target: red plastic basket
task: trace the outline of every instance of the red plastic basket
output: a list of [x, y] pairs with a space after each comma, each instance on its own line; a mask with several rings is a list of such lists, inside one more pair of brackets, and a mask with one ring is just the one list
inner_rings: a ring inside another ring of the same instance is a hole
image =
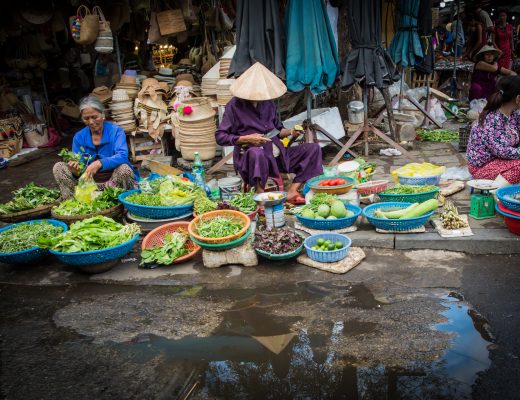
[[[149, 232], [143, 240], [141, 248], [144, 250], [163, 245], [164, 243], [164, 236], [168, 233], [173, 233], [181, 228], [188, 232], [188, 228], [189, 222], [172, 222], [158, 227]], [[174, 260], [172, 265], [187, 261], [191, 259], [201, 250], [200, 246], [194, 243], [188, 238], [185, 245], [189, 252], [189, 253]]]
[[356, 187], [358, 194], [365, 196], [382, 192], [386, 190], [388, 185], [388, 180], [375, 180], [377, 181], [373, 181], [360, 184]]

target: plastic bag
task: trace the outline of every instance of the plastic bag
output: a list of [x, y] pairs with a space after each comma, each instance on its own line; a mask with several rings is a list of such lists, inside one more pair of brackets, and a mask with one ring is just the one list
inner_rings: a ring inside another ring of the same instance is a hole
[[183, 191], [178, 188], [174, 187], [172, 180], [166, 180], [160, 184], [159, 190], [160, 200], [161, 204], [165, 206], [176, 206], [188, 203], [190, 201], [188, 197], [188, 193]]
[[426, 177], [438, 175], [443, 173], [447, 169], [443, 166], [437, 166], [433, 164], [429, 163], [409, 163], [391, 172], [397, 183], [398, 179], [398, 176], [413, 177]]
[[451, 167], [446, 169], [446, 171], [442, 174], [441, 179], [446, 180], [460, 180], [465, 181], [470, 180], [473, 178], [472, 177], [467, 168], [468, 167]]
[[74, 196], [76, 200], [82, 203], [87, 204], [91, 204], [97, 196], [97, 185], [93, 179], [87, 179], [84, 174], [78, 179], [78, 184], [75, 188]]

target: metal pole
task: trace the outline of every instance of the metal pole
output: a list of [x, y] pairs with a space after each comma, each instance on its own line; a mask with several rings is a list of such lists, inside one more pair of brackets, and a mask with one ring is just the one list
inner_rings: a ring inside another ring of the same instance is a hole
[[[458, 89], [456, 72], [457, 60], [457, 32], [459, 28], [460, 22], [460, 0], [457, 0], [457, 25], [455, 30], [455, 34], [454, 43], [455, 47], [454, 58], [453, 69], [450, 88], [451, 90], [451, 94], [452, 98], [457, 98], [457, 87]], [[453, 23], [452, 26], [453, 28]]]
[[309, 124], [311, 124], [312, 108], [312, 94], [310, 88], [311, 87], [307, 87], [306, 97], [307, 115], [307, 119]]
[[117, 64], [118, 68], [119, 76], [122, 76], [122, 69], [120, 56], [120, 52], [117, 33], [115, 34], [114, 35], [114, 48], [115, 46]]
[[369, 152], [368, 133], [368, 88], [364, 84], [363, 94], [364, 116], [363, 133], [365, 149], [365, 156], [368, 156]]

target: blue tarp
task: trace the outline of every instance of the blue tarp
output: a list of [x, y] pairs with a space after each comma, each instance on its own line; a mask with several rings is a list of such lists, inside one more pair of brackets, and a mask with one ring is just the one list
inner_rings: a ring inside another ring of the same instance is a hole
[[395, 63], [400, 64], [405, 68], [409, 66], [414, 66], [422, 61], [423, 57], [423, 52], [420, 39], [417, 31], [418, 27], [418, 20], [420, 5], [420, 0], [399, 0], [399, 27], [389, 47], [389, 53]]

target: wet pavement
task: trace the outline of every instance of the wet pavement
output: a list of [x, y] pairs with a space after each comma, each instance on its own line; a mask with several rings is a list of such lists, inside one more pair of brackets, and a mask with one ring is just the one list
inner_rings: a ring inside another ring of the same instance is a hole
[[[515, 398], [519, 366], [518, 316], [512, 311], [518, 303], [519, 264], [516, 258], [503, 256], [491, 258], [466, 256], [456, 253], [429, 251], [401, 252], [367, 250], [367, 260], [346, 275], [334, 275], [295, 264], [263, 264], [256, 268], [225, 267], [208, 271], [197, 261], [185, 267], [173, 267], [154, 270], [154, 276], [141, 280], [122, 272], [141, 271], [131, 260], [110, 273], [91, 276], [63, 266], [52, 265], [18, 268], [0, 266], [2, 361], [1, 387], [4, 398], [152, 399], [426, 399]], [[494, 265], [500, 265], [500, 274], [494, 274]], [[507, 382], [499, 386], [493, 383], [501, 379]], [[474, 304], [485, 303], [484, 311]], [[464, 283], [468, 278], [471, 285], [466, 289]]]

